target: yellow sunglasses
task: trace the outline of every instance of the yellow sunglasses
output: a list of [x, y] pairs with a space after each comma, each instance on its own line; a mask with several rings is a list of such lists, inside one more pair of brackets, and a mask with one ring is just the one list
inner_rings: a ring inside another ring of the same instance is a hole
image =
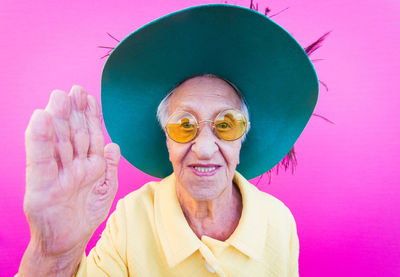
[[249, 123], [243, 113], [238, 110], [232, 109], [228, 109], [219, 113], [214, 120], [204, 120], [197, 122], [195, 116], [186, 111], [176, 111], [169, 117], [164, 129], [169, 137], [176, 142], [181, 143], [187, 143], [193, 140], [197, 137], [200, 126], [200, 123], [207, 122], [212, 123], [213, 131], [216, 136], [220, 139], [228, 141], [233, 141], [242, 137], [246, 131]]

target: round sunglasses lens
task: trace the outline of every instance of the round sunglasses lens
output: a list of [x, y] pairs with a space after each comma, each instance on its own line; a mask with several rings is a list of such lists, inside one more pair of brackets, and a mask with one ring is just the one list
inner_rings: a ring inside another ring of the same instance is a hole
[[166, 126], [166, 130], [170, 138], [175, 141], [181, 143], [189, 142], [196, 136], [197, 132], [197, 125], [196, 120], [193, 115], [187, 112], [175, 112], [168, 120]]
[[219, 114], [215, 120], [214, 124], [215, 126], [215, 130], [219, 137], [225, 140], [231, 141], [239, 138], [245, 133], [247, 125], [247, 121], [244, 115], [240, 111], [234, 110], [226, 110]]

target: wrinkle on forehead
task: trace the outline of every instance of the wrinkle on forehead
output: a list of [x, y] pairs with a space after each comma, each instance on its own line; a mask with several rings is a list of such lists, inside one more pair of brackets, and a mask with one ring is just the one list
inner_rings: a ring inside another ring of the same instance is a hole
[[169, 114], [170, 114], [179, 109], [188, 109], [194, 112], [201, 111], [206, 109], [215, 110], [214, 113], [225, 109], [233, 108], [241, 110], [241, 103], [239, 97], [236, 92], [228, 83], [221, 79], [216, 77], [198, 76], [186, 81], [176, 88], [171, 96], [169, 108]]

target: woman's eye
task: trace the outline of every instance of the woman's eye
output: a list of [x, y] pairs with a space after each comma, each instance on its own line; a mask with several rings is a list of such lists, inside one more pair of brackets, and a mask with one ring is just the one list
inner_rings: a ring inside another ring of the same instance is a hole
[[220, 125], [219, 123], [217, 127], [222, 129], [226, 129], [230, 127], [229, 126], [227, 123], [220, 123]]
[[188, 122], [184, 122], [183, 124], [182, 122], [182, 127], [185, 128], [190, 128], [193, 126]]

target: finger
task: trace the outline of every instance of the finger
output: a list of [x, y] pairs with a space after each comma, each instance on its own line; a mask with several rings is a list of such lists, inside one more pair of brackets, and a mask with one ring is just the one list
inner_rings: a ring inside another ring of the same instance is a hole
[[75, 156], [81, 159], [87, 157], [87, 155], [89, 144], [89, 134], [87, 126], [86, 118], [84, 113], [86, 109], [87, 103], [87, 95], [83, 88], [77, 85], [74, 85], [69, 93], [69, 97], [71, 105], [71, 110], [69, 122], [70, 125], [71, 139], [73, 147], [74, 156]]
[[101, 126], [101, 122], [99, 116], [99, 106], [96, 99], [92, 95], [88, 95], [87, 100], [88, 98], [88, 104], [85, 113], [89, 134], [89, 148], [88, 155], [98, 155], [102, 157], [104, 156], [104, 137]]
[[64, 167], [68, 167], [71, 163], [73, 159], [73, 150], [71, 142], [70, 133], [69, 119], [70, 115], [71, 107], [69, 98], [65, 92], [60, 90], [54, 90], [51, 94], [49, 102], [45, 110], [52, 116], [52, 121], [55, 134], [56, 141], [55, 145], [56, 155], [60, 160], [60, 166]]
[[35, 110], [28, 125], [25, 135], [26, 157], [27, 168], [26, 172], [27, 188], [28, 190], [50, 185], [57, 179], [58, 173], [58, 169], [57, 162], [54, 156], [54, 133], [51, 115], [42, 110]]
[[118, 145], [114, 143], [110, 143], [105, 146], [104, 151], [104, 157], [106, 161], [105, 183], [110, 186], [116, 187], [115, 188], [115, 192], [118, 185], [118, 174], [117, 170], [120, 159], [121, 154], [120, 153], [120, 149]]

